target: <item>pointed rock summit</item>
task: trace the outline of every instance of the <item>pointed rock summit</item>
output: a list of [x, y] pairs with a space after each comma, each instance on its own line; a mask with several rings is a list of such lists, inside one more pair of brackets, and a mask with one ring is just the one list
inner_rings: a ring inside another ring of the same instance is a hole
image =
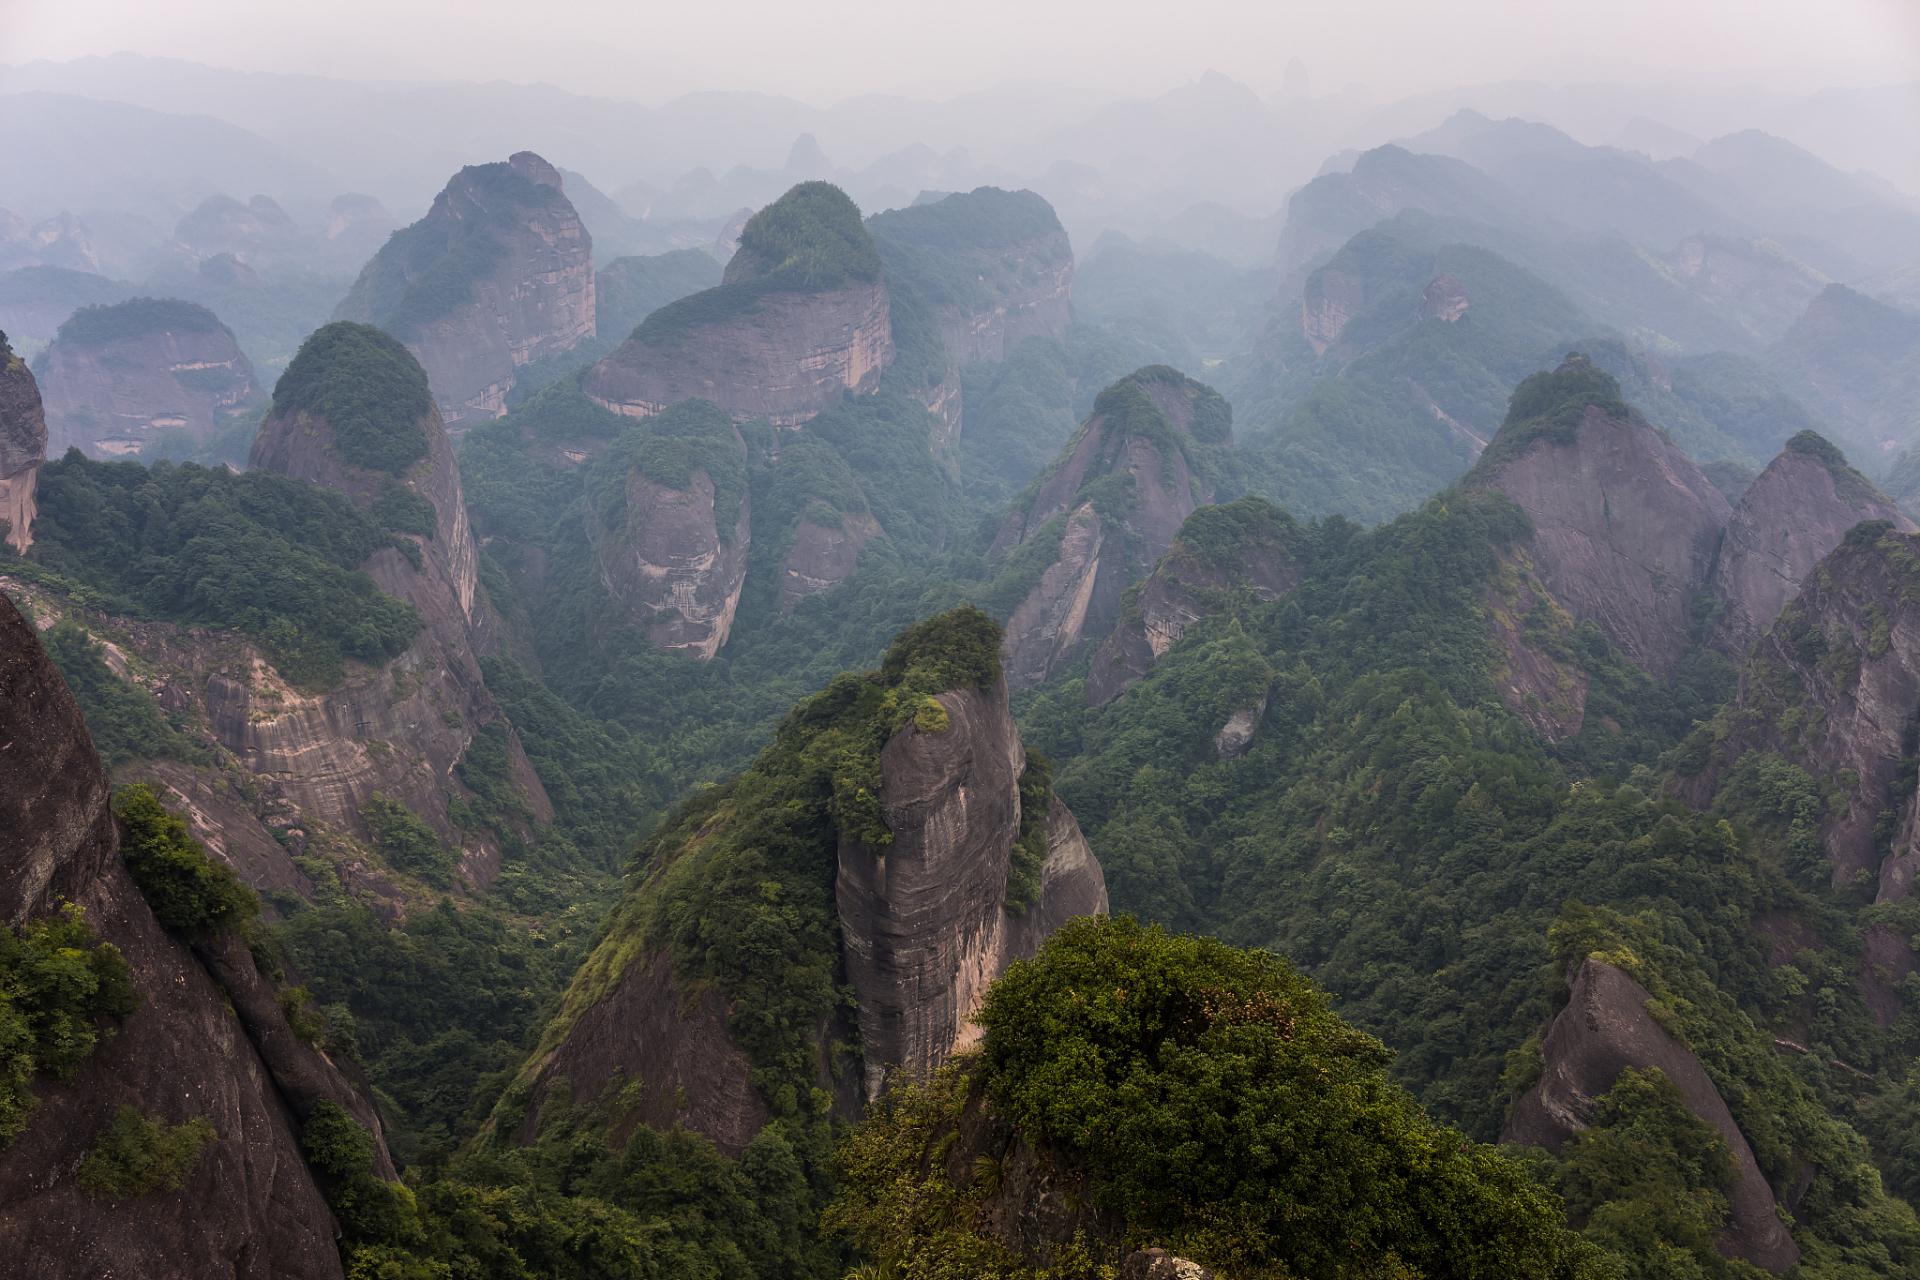
[[424, 218], [394, 234], [366, 266], [332, 318], [376, 325], [403, 341], [425, 369], [442, 419], [456, 433], [474, 422], [501, 415], [522, 367], [563, 354], [595, 334], [595, 288], [591, 238], [564, 192], [561, 173], [537, 154], [520, 151], [505, 161], [464, 168], [449, 181]]
[[13, 352], [4, 334], [0, 332], [0, 525], [0, 539], [19, 552], [31, 546], [33, 521], [37, 512], [36, 493], [39, 466], [45, 461], [48, 436], [41, 398], [35, 379], [25, 363]]
[[1231, 447], [1231, 407], [1216, 391], [1166, 366], [1148, 366], [1100, 392], [1092, 412], [1051, 465], [1014, 504], [988, 553], [991, 559], [1005, 558], [1003, 572], [1016, 572], [1025, 564], [1045, 566], [1007, 621], [1003, 648], [1008, 681], [1016, 688], [1031, 687], [1079, 657], [1085, 645], [1104, 638], [1121, 612], [1122, 595], [1166, 554], [1183, 522], [1213, 494], [1208, 450]]
[[1736, 657], [1773, 622], [1819, 561], [1839, 545], [1847, 530], [1863, 521], [1887, 521], [1901, 533], [1914, 533], [1917, 527], [1848, 462], [1840, 450], [1813, 431], [1801, 431], [1741, 496], [1728, 523], [1712, 582], [1726, 609], [1713, 637], [1714, 646]]
[[1576, 621], [1593, 621], [1631, 661], [1659, 678], [1673, 670], [1688, 642], [1693, 594], [1709, 579], [1722, 530], [1733, 514], [1724, 497], [1689, 458], [1620, 397], [1617, 381], [1577, 352], [1551, 373], [1534, 374], [1515, 389], [1504, 424], [1465, 480], [1469, 487], [1502, 491], [1529, 515], [1534, 531], [1529, 554], [1540, 582]]

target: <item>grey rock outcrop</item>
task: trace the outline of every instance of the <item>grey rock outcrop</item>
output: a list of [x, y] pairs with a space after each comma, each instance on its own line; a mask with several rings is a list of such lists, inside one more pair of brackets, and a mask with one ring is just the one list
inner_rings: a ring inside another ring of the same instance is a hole
[[1053, 799], [1048, 821], [1049, 854], [1042, 872], [1042, 899], [1019, 918], [1003, 909], [1011, 851], [1022, 822], [1018, 780], [1026, 761], [1009, 709], [1006, 679], [989, 689], [961, 689], [938, 695], [950, 725], [940, 733], [923, 733], [911, 724], [896, 733], [882, 750], [880, 803], [894, 840], [880, 852], [842, 835], [836, 889], [847, 972], [860, 1000], [868, 1096], [877, 1096], [889, 1067], [928, 1071], [979, 1034], [968, 1020], [988, 988], [1012, 961], [1031, 954], [1065, 918], [1106, 911], [1105, 877], [1064, 805]]
[[[272, 998], [244, 946], [230, 939], [212, 949], [239, 948], [233, 972], [211, 973], [188, 948], [161, 930], [119, 856], [119, 829], [108, 808], [108, 784], [74, 701], [28, 625], [8, 601], [0, 600], [0, 738], [12, 746], [0, 755], [0, 916], [13, 926], [52, 914], [63, 900], [79, 905], [99, 940], [120, 948], [144, 1002], [84, 1059], [70, 1085], [36, 1081], [39, 1102], [22, 1133], [0, 1153], [0, 1219], [7, 1223], [8, 1273], [33, 1280], [79, 1280], [104, 1275], [134, 1275], [183, 1280], [216, 1274], [334, 1280], [342, 1275], [334, 1219], [300, 1151], [297, 1126], [321, 1098], [340, 1102], [379, 1138], [379, 1118], [343, 1074], [322, 1054], [295, 1040]], [[218, 1132], [178, 1193], [107, 1201], [86, 1195], [74, 1184], [73, 1171], [122, 1105], [172, 1125], [203, 1116]], [[376, 1168], [389, 1177], [392, 1168], [379, 1141]], [[223, 980], [245, 977], [238, 998]], [[261, 1035], [275, 1037], [269, 1052], [262, 1052]]]
[[[1597, 403], [1588, 403], [1569, 430], [1536, 435], [1506, 453], [1498, 436], [1470, 480], [1504, 492], [1526, 511], [1535, 526], [1530, 552], [1539, 581], [1577, 621], [1593, 620], [1630, 660], [1657, 677], [1670, 673], [1687, 644], [1693, 595], [1708, 580], [1722, 531], [1732, 515], [1726, 500], [1691, 460], [1635, 412], [1623, 417]], [[1592, 367], [1582, 358], [1570, 356], [1557, 375]]]
[[582, 378], [581, 390], [598, 404], [629, 417], [651, 417], [682, 400], [695, 397], [713, 400], [738, 422], [763, 418], [778, 426], [796, 426], [854, 394], [873, 392], [894, 355], [889, 296], [878, 253], [852, 202], [839, 189], [823, 182], [802, 182], [745, 223], [720, 285], [661, 307]]
[[1740, 497], [1727, 526], [1711, 582], [1724, 604], [1724, 615], [1712, 638], [1716, 647], [1737, 657], [1772, 622], [1821, 559], [1837, 547], [1848, 529], [1865, 520], [1888, 520], [1902, 533], [1916, 532], [1916, 526], [1845, 461], [1839, 450], [1809, 430], [1796, 436]]
[[[678, 649], [689, 656], [710, 660], [727, 641], [744, 582], [751, 539], [751, 499], [744, 486], [738, 491], [736, 511], [718, 510], [719, 493], [714, 479], [705, 468], [693, 470], [682, 487], [658, 483], [634, 465], [620, 480], [625, 497], [620, 526], [607, 527], [597, 509], [588, 515], [600, 581], [657, 647]], [[746, 448], [738, 432], [727, 426], [731, 446], [744, 459]]]
[[591, 238], [565, 194], [561, 174], [537, 154], [519, 151], [504, 162], [464, 168], [451, 179], [422, 220], [395, 234], [365, 267], [332, 318], [380, 325], [405, 342], [426, 370], [442, 417], [453, 431], [502, 414], [521, 368], [563, 354], [595, 335], [596, 305]]
[[[581, 388], [595, 402], [624, 415], [646, 418], [687, 397], [706, 397], [721, 405], [738, 422], [762, 417], [778, 426], [794, 426], [841, 402], [845, 394], [871, 392], [894, 355], [885, 282], [875, 280], [819, 293], [777, 292], [759, 296], [745, 312], [710, 324], [691, 323], [682, 330], [642, 328], [589, 371]], [[681, 307], [694, 316], [699, 294], [655, 313], [676, 318]], [[730, 265], [727, 283], [743, 279]]]
[[1200, 619], [1222, 609], [1271, 601], [1286, 595], [1299, 582], [1305, 567], [1293, 552], [1297, 526], [1288, 514], [1255, 497], [1216, 507], [1202, 507], [1187, 519], [1164, 558], [1123, 604], [1120, 617], [1095, 653], [1085, 683], [1086, 698], [1096, 706], [1107, 704], [1143, 675]]
[[885, 533], [869, 513], [840, 513], [837, 525], [822, 523], [803, 517], [797, 529], [795, 545], [782, 562], [778, 587], [779, 610], [783, 616], [789, 616], [800, 599], [838, 584], [855, 572], [861, 550], [876, 537], [884, 537]]
[[[1832, 782], [1849, 795], [1843, 810], [1825, 814], [1819, 831], [1836, 886], [1877, 883], [1878, 902], [1906, 897], [1920, 868], [1920, 819], [1911, 785], [1898, 786], [1910, 722], [1920, 710], [1920, 605], [1912, 599], [1913, 565], [1920, 554], [1920, 536], [1865, 524], [1822, 561], [1755, 644], [1741, 667], [1740, 681], [1720, 738], [1705, 743], [1677, 781], [1677, 794], [1698, 809], [1710, 804], [1720, 779], [1746, 751], [1777, 752], [1817, 778]], [[1879, 814], [1889, 809], [1897, 814], [1890, 855], [1883, 859], [1873, 830]]]
[[1653, 999], [1642, 985], [1614, 966], [1589, 957], [1573, 978], [1571, 1002], [1552, 1021], [1542, 1047], [1544, 1074], [1540, 1082], [1518, 1100], [1500, 1140], [1556, 1150], [1591, 1122], [1595, 1101], [1612, 1088], [1621, 1070], [1657, 1068], [1683, 1091], [1689, 1112], [1716, 1127], [1732, 1149], [1739, 1179], [1728, 1191], [1729, 1215], [1718, 1242], [1722, 1255], [1738, 1257], [1777, 1275], [1799, 1261], [1799, 1249], [1775, 1213], [1773, 1195], [1723, 1098], [1694, 1054], [1665, 1031], [1646, 1010]]
[[[235, 665], [221, 663], [204, 674], [205, 708], [215, 734], [247, 770], [273, 778], [298, 806], [345, 830], [364, 830], [358, 808], [377, 790], [408, 805], [462, 854], [462, 872], [483, 889], [501, 865], [497, 840], [455, 828], [447, 816], [448, 800], [467, 796], [454, 771], [477, 733], [502, 715], [480, 676], [478, 657], [497, 648], [498, 620], [479, 583], [477, 550], [468, 524], [455, 452], [435, 409], [418, 422], [427, 437], [427, 454], [398, 478], [403, 486], [432, 504], [436, 516], [432, 535], [411, 534], [422, 556], [419, 569], [393, 547], [376, 551], [362, 566], [383, 591], [418, 608], [426, 625], [403, 653], [384, 669], [356, 674], [322, 694], [293, 689], [257, 656]], [[267, 415], [254, 446], [249, 465], [327, 486], [366, 506], [379, 495], [385, 477], [344, 460], [326, 419], [301, 411]], [[516, 738], [510, 735], [509, 755], [515, 783], [541, 822], [551, 822], [552, 806]]]
[[5, 349], [4, 333], [0, 338], [0, 393], [0, 522], [6, 525], [0, 536], [17, 551], [25, 551], [32, 543], [32, 523], [37, 513], [36, 494], [38, 470], [45, 458], [48, 435], [41, 398], [35, 379], [23, 361]]
[[[1101, 392], [1089, 417], [1025, 501], [1007, 514], [989, 554], [997, 559], [1035, 538], [1057, 539], [1057, 554], [1008, 620], [1003, 647], [1009, 681], [1017, 688], [1030, 687], [1081, 656], [1084, 646], [1105, 636], [1121, 613], [1123, 594], [1166, 554], [1183, 522], [1211, 496], [1211, 489], [1189, 460], [1194, 448], [1231, 446], [1231, 410], [1217, 393], [1165, 366], [1142, 369]], [[1094, 485], [1106, 477], [1122, 477], [1121, 500], [1096, 506]]]
[[49, 432], [48, 449], [56, 457], [72, 446], [97, 459], [135, 451], [164, 432], [183, 431], [195, 442], [204, 443], [265, 399], [250, 362], [227, 327], [207, 308], [175, 299], [138, 298], [107, 307], [82, 309], [68, 320], [39, 359], [40, 386]]
[[880, 245], [890, 273], [905, 277], [932, 305], [943, 341], [955, 360], [963, 364], [1002, 360], [1028, 336], [1063, 339], [1071, 320], [1074, 262], [1068, 237], [1049, 203], [1034, 192], [983, 187], [930, 203], [879, 213], [866, 223]]

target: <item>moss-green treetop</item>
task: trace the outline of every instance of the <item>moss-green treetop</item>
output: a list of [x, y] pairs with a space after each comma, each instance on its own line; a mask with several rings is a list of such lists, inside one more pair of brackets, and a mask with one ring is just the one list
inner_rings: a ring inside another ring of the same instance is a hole
[[433, 411], [434, 403], [424, 369], [396, 338], [373, 326], [340, 320], [317, 329], [303, 344], [274, 388], [273, 413], [283, 417], [303, 410], [325, 419], [333, 429], [336, 448], [346, 461], [368, 469], [397, 475], [428, 454], [429, 443], [421, 420]]

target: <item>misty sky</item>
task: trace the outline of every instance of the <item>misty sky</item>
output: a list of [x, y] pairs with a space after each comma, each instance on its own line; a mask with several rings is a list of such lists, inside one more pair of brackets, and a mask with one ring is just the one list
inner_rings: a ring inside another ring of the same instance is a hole
[[545, 81], [573, 91], [657, 102], [695, 88], [759, 89], [821, 104], [875, 90], [938, 99], [1010, 78], [1047, 79], [1101, 91], [1150, 97], [1214, 68], [1267, 93], [1280, 88], [1289, 59], [1302, 59], [1316, 97], [1360, 84], [1379, 101], [1446, 86], [1523, 76], [1558, 84], [1665, 76], [1802, 91], [1828, 85], [1864, 86], [1920, 79], [1920, 0], [1607, 0], [1577, 4], [1545, 0], [1188, 0], [1179, 4], [1121, 0], [974, 0], [966, 4], [915, 0], [731, 0], [725, 4], [632, 0], [466, 0], [457, 6], [401, 0], [374, 5], [316, 0], [169, 0], [5, 0], [0, 28], [0, 64], [129, 51], [230, 67], [367, 78]]

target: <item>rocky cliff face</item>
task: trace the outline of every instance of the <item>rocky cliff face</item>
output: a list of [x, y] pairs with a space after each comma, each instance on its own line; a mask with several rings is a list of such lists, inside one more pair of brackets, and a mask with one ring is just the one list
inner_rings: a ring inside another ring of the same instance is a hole
[[165, 432], [183, 431], [196, 442], [206, 441], [260, 404], [265, 396], [231, 331], [203, 306], [172, 299], [134, 299], [114, 306], [83, 309], [66, 322], [37, 362], [49, 434], [48, 448], [57, 455], [72, 446], [97, 459], [132, 452]]
[[874, 390], [893, 355], [886, 286], [877, 280], [819, 293], [768, 292], [754, 299], [743, 311], [712, 323], [699, 323], [702, 293], [669, 306], [593, 368], [582, 381], [582, 390], [597, 403], [628, 416], [649, 417], [682, 399], [696, 396], [714, 400], [739, 422], [762, 417], [779, 426], [795, 426], [838, 403], [849, 390], [860, 395]]
[[32, 542], [32, 524], [37, 511], [35, 498], [39, 465], [45, 460], [48, 435], [39, 389], [28, 367], [6, 347], [4, 334], [0, 334], [0, 520], [6, 527], [0, 537], [18, 551], [25, 551]]
[[[629, 430], [616, 447], [596, 459], [594, 484], [604, 492], [588, 511], [588, 532], [593, 541], [600, 580], [612, 597], [624, 606], [633, 625], [645, 631], [655, 645], [709, 660], [725, 644], [740, 598], [751, 540], [751, 498], [744, 478], [745, 442], [720, 407], [709, 401], [691, 399], [647, 427]], [[660, 451], [681, 447], [705, 451], [676, 471], [660, 462]]]
[[596, 311], [591, 239], [565, 195], [560, 173], [535, 153], [519, 152], [505, 162], [464, 168], [450, 180], [423, 220], [395, 234], [365, 268], [333, 318], [381, 325], [405, 342], [426, 369], [443, 419], [456, 433], [473, 422], [499, 416], [523, 366], [561, 355], [594, 336]]
[[838, 524], [822, 523], [803, 517], [799, 525], [794, 546], [781, 565], [778, 587], [779, 610], [783, 616], [791, 616], [794, 606], [807, 595], [829, 589], [852, 575], [856, 568], [860, 551], [876, 537], [884, 537], [885, 533], [869, 513], [839, 513]]
[[1555, 1150], [1591, 1123], [1595, 1101], [1612, 1087], [1621, 1070], [1658, 1068], [1685, 1093], [1688, 1110], [1720, 1131], [1735, 1156], [1739, 1179], [1728, 1192], [1729, 1214], [1717, 1244], [1723, 1256], [1739, 1258], [1778, 1275], [1799, 1261], [1799, 1250], [1775, 1212], [1773, 1194], [1720, 1093], [1694, 1054], [1660, 1027], [1646, 1010], [1652, 999], [1647, 990], [1621, 970], [1592, 958], [1585, 960], [1573, 981], [1571, 1002], [1550, 1024], [1542, 1049], [1545, 1072], [1542, 1081], [1520, 1098], [1500, 1139]]
[[1360, 310], [1365, 300], [1364, 282], [1357, 276], [1331, 268], [1325, 268], [1308, 277], [1302, 296], [1302, 330], [1316, 357], [1322, 355], [1339, 339], [1347, 324]]
[[1216, 392], [1170, 369], [1152, 366], [1102, 391], [1091, 414], [1055, 462], [1006, 516], [989, 557], [1009, 556], [1007, 564], [1058, 550], [1007, 623], [1004, 647], [1008, 678], [1015, 687], [1029, 687], [1078, 657], [1084, 645], [1105, 635], [1119, 615], [1126, 587], [1150, 573], [1187, 517], [1211, 496], [1211, 485], [1196, 467], [1200, 449], [1231, 445], [1231, 410]]
[[1737, 657], [1775, 618], [1816, 565], [1839, 544], [1848, 529], [1865, 520], [1887, 520], [1903, 533], [1914, 533], [1917, 527], [1846, 462], [1839, 450], [1811, 431], [1798, 434], [1742, 495], [1727, 526], [1712, 579], [1713, 587], [1724, 603], [1724, 614], [1711, 639], [1717, 648]]
[[[1920, 863], [1920, 838], [1911, 783], [1898, 784], [1903, 764], [1914, 752], [1911, 726], [1920, 710], [1920, 605], [1913, 600], [1920, 583], [1920, 535], [1902, 533], [1885, 524], [1864, 524], [1854, 531], [1803, 580], [1801, 590], [1757, 640], [1742, 666], [1738, 692], [1710, 738], [1699, 734], [1688, 745], [1696, 753], [1677, 789], [1695, 808], [1709, 804], [1721, 777], [1746, 751], [1777, 752], [1815, 777], [1833, 783], [1848, 797], [1843, 810], [1826, 814], [1819, 831], [1835, 886], [1876, 886], [1879, 902], [1906, 897]], [[1890, 855], [1882, 859], [1874, 825], [1887, 809], [1897, 814]]]
[[[447, 817], [447, 800], [465, 795], [453, 771], [478, 731], [502, 715], [482, 680], [477, 658], [495, 647], [499, 623], [478, 583], [476, 547], [469, 527], [454, 450], [435, 409], [416, 424], [426, 437], [426, 454], [397, 477], [406, 490], [431, 504], [435, 516], [431, 535], [410, 534], [422, 554], [418, 569], [396, 549], [380, 549], [362, 566], [384, 591], [417, 607], [427, 625], [386, 669], [358, 674], [323, 694], [306, 694], [287, 686], [267, 664], [252, 655], [219, 664], [204, 675], [206, 711], [216, 736], [250, 771], [278, 779], [288, 798], [333, 826], [363, 832], [358, 809], [376, 789], [406, 804], [463, 853], [463, 872], [483, 889], [500, 865], [494, 842], [454, 828]], [[335, 488], [364, 507], [394, 479], [345, 459], [329, 421], [304, 409], [268, 414], [254, 446], [249, 465]], [[551, 821], [551, 805], [515, 738], [509, 750], [516, 780], [541, 821]], [[182, 658], [191, 666], [191, 647], [183, 646]]]
[[[371, 1107], [325, 1056], [294, 1038], [244, 945], [230, 938], [190, 949], [161, 930], [119, 856], [119, 830], [107, 806], [108, 785], [71, 695], [17, 610], [0, 599], [0, 736], [14, 745], [0, 756], [0, 914], [12, 927], [53, 913], [63, 899], [81, 906], [98, 939], [121, 949], [144, 1003], [84, 1060], [71, 1084], [35, 1081], [40, 1101], [24, 1132], [0, 1153], [0, 1216], [7, 1224], [10, 1274], [42, 1280], [121, 1275], [183, 1278], [219, 1275], [330, 1279], [341, 1276], [334, 1220], [299, 1149], [298, 1125], [320, 1099], [340, 1102], [378, 1137], [380, 1125]], [[74, 1183], [73, 1171], [123, 1104], [170, 1125], [204, 1116], [218, 1133], [179, 1192], [110, 1201], [87, 1196]], [[393, 1176], [382, 1143], [375, 1169]]]
[[1036, 193], [984, 187], [927, 204], [887, 211], [867, 220], [891, 273], [904, 276], [932, 305], [945, 345], [959, 363], [999, 362], [1028, 336], [1062, 339], [1070, 322], [1074, 263], [1068, 238], [1051, 206]]
[[871, 393], [894, 356], [888, 292], [878, 252], [850, 199], [824, 181], [801, 183], [746, 222], [720, 286], [676, 301], [651, 314], [623, 344], [594, 366], [582, 381], [583, 393], [609, 409], [632, 417], [649, 417], [684, 399], [699, 396], [716, 402], [738, 422], [762, 417], [778, 426], [794, 426], [841, 402], [846, 393]]
[[[1732, 515], [1726, 500], [1689, 459], [1640, 416], [1604, 391], [1573, 388], [1556, 408], [1554, 425], [1543, 426], [1547, 416], [1516, 421], [1513, 414], [1469, 479], [1505, 493], [1529, 514], [1535, 527], [1530, 553], [1541, 583], [1576, 620], [1593, 620], [1630, 660], [1658, 677], [1670, 672], [1687, 644], [1692, 596], [1708, 580], [1722, 530]], [[1582, 357], [1570, 357], [1541, 387], [1567, 386], [1596, 372]]]
[[[1065, 804], [1050, 796], [1038, 899], [1017, 915], [1004, 907], [1013, 846], [1023, 824], [1019, 780], [1025, 761], [1002, 678], [991, 689], [964, 688], [937, 695], [948, 726], [925, 733], [909, 721], [881, 749], [879, 802], [893, 838], [882, 854], [843, 834], [832, 892], [840, 922], [841, 960], [859, 999], [858, 1025], [865, 1062], [856, 1065], [834, 1041], [847, 1033], [830, 1019], [810, 1033], [823, 1065], [816, 1086], [833, 1097], [835, 1114], [855, 1118], [895, 1065], [925, 1070], [978, 1034], [967, 1020], [991, 983], [1015, 960], [1031, 956], [1067, 919], [1108, 910], [1103, 871]], [[525, 1111], [512, 1116], [520, 1142], [535, 1140], [538, 1110], [556, 1083], [565, 1078], [575, 1099], [597, 1098], [609, 1082], [631, 1078], [643, 1084], [638, 1116], [648, 1124], [685, 1123], [730, 1155], [740, 1152], [771, 1116], [727, 1021], [734, 1007], [727, 992], [707, 985], [696, 995], [677, 987], [666, 946], [617, 920], [612, 934], [588, 959], [574, 985], [599, 991], [533, 1064]], [[731, 820], [723, 808], [694, 835], [682, 859]], [[646, 909], [630, 900], [621, 911]]]
[[1287, 594], [1300, 580], [1304, 567], [1292, 552], [1297, 527], [1290, 516], [1260, 499], [1248, 498], [1220, 507], [1203, 507], [1190, 516], [1151, 575], [1124, 598], [1120, 617], [1095, 653], [1084, 686], [1089, 701], [1098, 707], [1111, 701], [1143, 675], [1201, 618], [1240, 602], [1268, 602]]

